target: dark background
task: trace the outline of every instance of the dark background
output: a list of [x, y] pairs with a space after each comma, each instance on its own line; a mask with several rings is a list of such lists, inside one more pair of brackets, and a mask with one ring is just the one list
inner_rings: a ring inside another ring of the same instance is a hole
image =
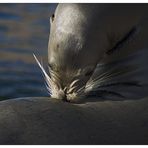
[[9, 4], [0, 4], [0, 100], [15, 98], [19, 97], [36, 96], [49, 96], [45, 86], [43, 77], [41, 71], [38, 66], [34, 59], [32, 54], [35, 53], [38, 58], [43, 60], [44, 66], [47, 70], [47, 57], [48, 41], [50, 25], [50, 17], [55, 9], [57, 4], [13, 4], [7, 3]]

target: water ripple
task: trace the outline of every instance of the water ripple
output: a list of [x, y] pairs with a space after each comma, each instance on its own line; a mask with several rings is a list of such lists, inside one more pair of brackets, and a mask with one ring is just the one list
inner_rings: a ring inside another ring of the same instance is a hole
[[33, 52], [39, 56], [39, 60], [41, 56], [46, 66], [47, 60], [47, 51], [49, 32], [49, 16], [53, 13], [55, 8], [56, 8], [56, 4], [0, 4], [0, 100], [9, 99], [18, 97], [41, 96], [48, 96], [45, 86], [44, 81], [42, 74], [32, 55]]

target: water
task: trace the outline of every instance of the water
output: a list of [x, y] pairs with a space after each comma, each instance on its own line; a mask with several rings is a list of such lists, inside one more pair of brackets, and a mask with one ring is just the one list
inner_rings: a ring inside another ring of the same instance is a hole
[[43, 58], [42, 59], [45, 66], [47, 65], [47, 50], [49, 33], [50, 25], [50, 16], [54, 11], [56, 7], [56, 4], [0, 4], [0, 100], [15, 98], [19, 97], [38, 96], [48, 96], [48, 92], [47, 92], [41, 72], [34, 59], [32, 53], [35, 53], [39, 59]]

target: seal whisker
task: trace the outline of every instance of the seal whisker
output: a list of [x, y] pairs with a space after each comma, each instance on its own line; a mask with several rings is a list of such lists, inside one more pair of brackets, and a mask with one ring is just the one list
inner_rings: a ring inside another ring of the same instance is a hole
[[96, 88], [94, 87], [99, 88], [97, 87], [102, 85], [100, 84], [108, 80], [113, 77], [113, 76], [119, 74], [117, 73], [110, 73], [115, 69], [110, 69], [112, 70], [109, 70], [103, 73], [94, 79], [93, 78], [90, 82], [89, 80], [87, 85], [82, 87], [77, 91], [79, 94], [83, 93], [83, 91], [82, 91], [85, 86], [85, 88], [86, 92], [90, 92], [88, 90], [92, 88], [93, 87], [94, 88]]
[[49, 93], [52, 94], [51, 92], [53, 84], [53, 82], [46, 72], [45, 70], [35, 55], [34, 53], [33, 55], [36, 61], [43, 73], [44, 74], [44, 78], [46, 83], [46, 87]]
[[48, 86], [49, 85], [45, 83], [45, 85], [47, 89], [50, 96], [52, 95], [51, 90], [52, 89]]
[[56, 82], [57, 87], [60, 88], [61, 88], [60, 82], [60, 78], [59, 77], [56, 73], [52, 71], [51, 74], [54, 80], [52, 80], [55, 84]]
[[[112, 78], [111, 72], [110, 74], [110, 70], [108, 71], [103, 73], [94, 79], [92, 79], [92, 80], [87, 83], [89, 84], [87, 84], [85, 89], [88, 89], [92, 87], [93, 86], [97, 85], [97, 88], [100, 83], [105, 81], [109, 79], [111, 76]], [[102, 80], [102, 81], [101, 82], [101, 80]], [[108, 78], [108, 79], [107, 79], [107, 78]]]
[[109, 77], [110, 76], [112, 71], [113, 71], [113, 69], [109, 69], [109, 70], [99, 75], [98, 74], [98, 78], [97, 76], [96, 78], [91, 80], [89, 83], [93, 82], [93, 83], [98, 80], [105, 79], [103, 78], [108, 76]]
[[120, 74], [120, 76], [127, 73], [132, 71], [134, 69], [129, 66], [130, 67], [128, 67], [124, 67], [121, 69], [122, 68], [118, 69], [112, 69], [105, 73], [100, 76], [99, 76], [96, 78], [91, 80], [88, 85], [87, 88], [90, 87], [94, 86], [97, 87], [98, 87], [100, 83], [100, 87], [102, 82], [103, 84], [106, 80], [107, 81], [116, 76], [119, 76]]
[[85, 85], [83, 86], [77, 90], [77, 92], [79, 95], [83, 93], [83, 88], [84, 90], [86, 86]]
[[74, 86], [70, 88], [67, 92], [68, 93], [72, 93], [70, 92], [74, 91], [74, 89], [78, 86]]
[[81, 91], [81, 90], [85, 88], [85, 85], [82, 86], [82, 87], [77, 90], [77, 93]]
[[87, 81], [89, 82], [85, 87], [85, 85], [81, 87], [81, 88], [77, 90], [77, 93], [81, 93], [84, 88], [86, 89], [93, 86], [95, 83], [94, 82], [99, 79], [100, 81], [102, 77], [103, 80], [105, 75], [106, 76], [108, 74], [110, 74], [110, 71], [106, 71], [108, 72], [105, 72], [100, 75], [96, 78], [91, 80], [92, 81]]
[[105, 79], [108, 78], [112, 77], [115, 73], [110, 73], [112, 72], [112, 68], [111, 70], [107, 70], [109, 71], [103, 73], [94, 79], [92, 79], [92, 81], [93, 83], [98, 81], [99, 79], [99, 81], [104, 79], [105, 77]]
[[49, 78], [48, 74], [46, 72], [43, 67], [40, 63], [34, 53], [33, 55], [37, 63], [46, 77]]
[[75, 80], [71, 83], [69, 87], [71, 88], [72, 87], [80, 80], [78, 79]]

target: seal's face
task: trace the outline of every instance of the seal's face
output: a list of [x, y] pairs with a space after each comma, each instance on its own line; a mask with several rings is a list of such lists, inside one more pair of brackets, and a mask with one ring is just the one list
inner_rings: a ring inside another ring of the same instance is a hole
[[51, 23], [49, 43], [48, 52], [49, 70], [52, 83], [51, 86], [51, 95], [53, 98], [69, 100], [76, 100], [86, 95], [86, 85], [88, 81], [92, 75], [98, 62], [101, 57], [102, 50], [97, 51], [97, 54], [95, 54], [98, 47], [94, 46], [98, 44], [94, 43], [99, 41], [92, 38], [92, 42], [89, 41], [91, 37], [93, 37], [95, 30], [88, 31], [92, 26], [87, 23], [88, 20], [75, 4], [71, 5], [66, 4], [64, 5], [61, 4], [56, 10], [55, 14], [51, 18]]
[[[76, 100], [85, 96], [86, 94], [85, 90], [86, 84], [92, 75], [96, 65], [97, 63], [90, 57], [93, 57], [90, 52], [85, 51], [85, 55], [84, 53], [83, 44], [79, 44], [83, 42], [82, 41], [77, 39], [76, 38], [73, 34], [57, 33], [51, 38], [50, 37], [49, 50], [49, 55], [48, 59], [49, 63], [49, 68], [51, 79], [54, 83], [54, 87], [51, 88], [51, 95], [53, 98], [69, 100], [69, 101], [74, 100]], [[53, 39], [56, 38], [55, 40]]]

